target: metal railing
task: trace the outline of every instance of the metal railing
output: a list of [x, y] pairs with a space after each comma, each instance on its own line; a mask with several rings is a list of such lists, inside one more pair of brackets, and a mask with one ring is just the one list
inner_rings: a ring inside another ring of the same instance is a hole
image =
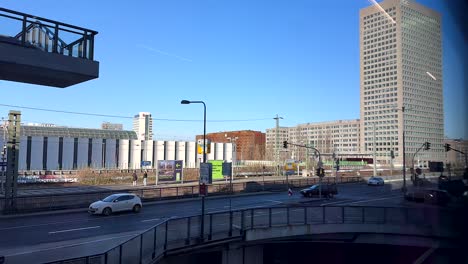
[[[125, 192], [137, 194], [144, 202], [153, 201], [159, 201], [173, 199], [194, 198], [199, 196], [199, 189], [197, 184], [190, 186], [163, 187], [113, 190], [101, 190], [84, 192], [37, 195], [18, 196], [16, 199], [16, 212], [29, 212], [49, 210], [54, 210], [78, 208], [86, 208], [91, 203], [104, 198], [112, 194]], [[298, 188], [313, 185], [319, 182], [318, 178], [307, 178], [303, 179], [277, 180], [256, 181], [233, 183], [232, 186], [228, 183], [208, 185], [208, 190], [209, 196], [225, 195], [236, 193], [244, 193], [264, 191], [286, 191], [288, 185], [293, 188]], [[362, 181], [361, 177], [343, 177], [336, 183], [354, 183]], [[324, 184], [334, 182], [334, 178], [326, 178], [321, 182]], [[4, 209], [4, 198], [0, 197], [0, 210]]]
[[301, 206], [297, 207], [274, 207], [258, 208], [210, 213], [205, 216], [205, 233], [201, 240], [200, 227], [201, 215], [169, 219], [149, 229], [117, 246], [110, 249], [104, 253], [72, 259], [62, 260], [50, 263], [97, 263], [101, 264], [128, 263], [154, 263], [169, 253], [175, 253], [179, 250], [186, 249], [204, 243], [220, 243], [245, 239], [245, 232], [253, 229], [303, 225], [345, 224], [374, 225], [389, 225], [426, 227], [426, 231], [434, 227], [451, 228], [456, 228], [454, 212], [436, 209], [420, 208], [380, 207], [334, 206]]
[[9, 34], [9, 36], [0, 38], [0, 41], [31, 48], [36, 48], [46, 52], [62, 54], [63, 55], [92, 60], [94, 59], [94, 37], [99, 32], [92, 30], [56, 21], [27, 14], [3, 8], [0, 8], [0, 16], [11, 20], [7, 22], [16, 21], [18, 30], [13, 35]]

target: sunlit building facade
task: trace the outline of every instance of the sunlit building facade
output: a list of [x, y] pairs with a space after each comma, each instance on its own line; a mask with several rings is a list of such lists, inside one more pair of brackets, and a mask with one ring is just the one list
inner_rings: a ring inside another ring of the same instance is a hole
[[[413, 1], [407, 0], [385, 0], [378, 4], [360, 10], [360, 90], [361, 150], [366, 153], [373, 153], [375, 148], [378, 163], [386, 163], [403, 164], [403, 133], [406, 147], [406, 163], [411, 165], [411, 160], [414, 154], [426, 141], [431, 143], [431, 149], [419, 151], [416, 158], [427, 164], [427, 161], [443, 161], [445, 157], [443, 146], [444, 129], [442, 70], [441, 18], [438, 13]], [[395, 159], [391, 160], [391, 150], [395, 152]]]

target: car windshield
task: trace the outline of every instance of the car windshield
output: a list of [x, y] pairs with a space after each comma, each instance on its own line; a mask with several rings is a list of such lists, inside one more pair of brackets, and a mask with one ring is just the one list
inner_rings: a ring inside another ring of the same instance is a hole
[[107, 197], [102, 200], [104, 202], [111, 202], [118, 197], [120, 196], [117, 195], [111, 195]]
[[315, 185], [314, 185], [308, 188], [308, 189], [312, 189], [310, 190], [318, 188], [320, 186], [317, 184]]

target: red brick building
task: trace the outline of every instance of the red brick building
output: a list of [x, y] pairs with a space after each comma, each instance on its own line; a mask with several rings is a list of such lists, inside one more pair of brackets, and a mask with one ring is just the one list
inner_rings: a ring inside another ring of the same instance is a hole
[[[224, 132], [208, 133], [205, 137], [215, 143], [228, 143], [232, 141], [228, 138], [232, 138], [235, 142], [236, 148], [236, 160], [264, 160], [265, 156], [265, 151], [266, 137], [265, 133], [259, 131], [245, 130], [240, 131], [232, 131]], [[197, 135], [195, 140], [203, 139], [203, 135]]]

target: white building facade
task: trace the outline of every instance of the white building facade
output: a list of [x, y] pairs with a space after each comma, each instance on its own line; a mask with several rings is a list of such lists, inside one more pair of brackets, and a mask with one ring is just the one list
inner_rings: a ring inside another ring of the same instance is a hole
[[[302, 124], [292, 127], [281, 127], [279, 131], [279, 148], [280, 152], [288, 152], [280, 156], [300, 160], [304, 160], [308, 154], [305, 148], [289, 145], [287, 149], [283, 149], [283, 141], [287, 141], [291, 143], [302, 145], [306, 145], [317, 148], [321, 153], [352, 154], [360, 154], [360, 119], [354, 119], [352, 120], [342, 120]], [[276, 135], [276, 128], [267, 129], [266, 138], [267, 153], [274, 151]]]
[[[22, 126], [19, 150], [19, 171], [44, 170], [76, 170], [89, 168], [94, 169], [140, 169], [143, 161], [148, 161], [152, 164], [142, 168], [156, 168], [158, 160], [182, 160], [184, 168], [197, 168], [203, 155], [197, 153], [196, 142], [174, 141], [138, 140], [134, 131], [127, 131], [56, 127], [44, 127]], [[211, 143], [211, 153], [207, 155], [208, 160], [219, 160], [232, 161], [232, 143]], [[1, 129], [0, 140], [0, 146], [4, 146], [3, 133]]]
[[363, 151], [372, 153], [375, 149], [378, 163], [391, 163], [390, 153], [393, 149], [395, 156], [395, 164], [402, 164], [403, 150], [403, 133], [405, 144], [406, 162], [408, 166], [416, 150], [426, 141], [431, 143], [431, 149], [422, 151], [417, 155], [416, 159], [424, 161], [443, 161], [445, 156], [443, 147], [444, 129], [442, 70], [441, 18], [438, 13], [411, 0], [386, 0], [379, 3], [380, 7], [375, 5], [360, 10], [360, 66], [361, 78], [360, 83], [361, 147]]
[[134, 116], [133, 121], [133, 131], [136, 133], [139, 140], [152, 140], [153, 138], [153, 121], [151, 113], [147, 112], [140, 112], [139, 114]]

